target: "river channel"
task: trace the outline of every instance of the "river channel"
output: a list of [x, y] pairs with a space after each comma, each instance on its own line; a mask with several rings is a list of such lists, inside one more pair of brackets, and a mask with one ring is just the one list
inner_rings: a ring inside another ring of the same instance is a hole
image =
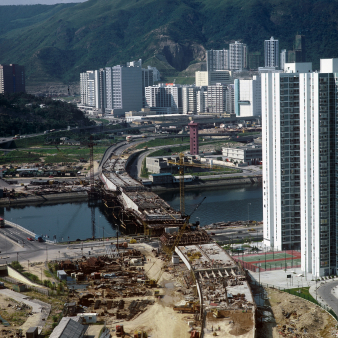
[[[36, 233], [48, 236], [51, 240], [55, 236], [58, 241], [65, 241], [70, 240], [83, 239], [92, 237], [91, 212], [87, 202], [73, 202], [60, 204], [17, 206], [0, 208], [0, 216], [3, 214], [5, 219], [18, 224]], [[262, 185], [212, 188], [204, 190], [192, 190], [186, 191], [185, 196], [186, 213], [190, 214], [202, 199], [206, 197], [205, 201], [202, 204], [193, 214], [191, 218], [191, 223], [199, 220], [202, 226], [208, 224], [216, 222], [225, 221], [245, 220], [249, 219], [258, 221], [262, 220]], [[95, 237], [115, 236], [118, 229], [113, 217], [107, 213], [107, 210], [101, 205], [95, 208]], [[168, 192], [158, 194], [175, 209], [179, 209], [179, 192]]]

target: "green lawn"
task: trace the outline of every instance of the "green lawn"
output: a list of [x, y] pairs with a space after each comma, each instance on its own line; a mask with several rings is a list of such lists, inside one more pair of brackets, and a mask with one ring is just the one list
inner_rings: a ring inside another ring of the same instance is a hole
[[18, 151], [14, 150], [14, 151], [9, 152], [5, 155], [2, 154], [4, 154], [1, 150], [0, 153], [0, 164], [17, 163], [32, 163], [39, 162], [40, 160], [40, 155], [38, 154], [33, 154], [28, 151]]
[[[309, 292], [309, 287], [299, 287], [301, 288], [285, 289], [284, 291], [289, 293], [293, 295], [295, 295], [308, 300], [316, 304], [318, 304], [316, 300], [311, 295]], [[294, 283], [295, 285], [295, 280]]]
[[138, 149], [142, 149], [145, 147], [153, 147], [169, 145], [175, 145], [185, 143], [189, 143], [189, 138], [187, 137], [179, 137], [175, 138], [160, 138], [152, 140], [142, 143], [138, 144], [135, 148]]

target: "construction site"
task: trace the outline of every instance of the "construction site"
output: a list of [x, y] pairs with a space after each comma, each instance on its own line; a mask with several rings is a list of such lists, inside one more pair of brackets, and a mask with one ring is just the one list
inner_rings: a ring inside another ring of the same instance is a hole
[[67, 283], [68, 297], [63, 316], [84, 318], [89, 316], [94, 317], [97, 322], [104, 322], [112, 336], [122, 337], [126, 336], [137, 337], [189, 337], [193, 338], [204, 337], [255, 337], [255, 305], [244, 273], [224, 250], [214, 243], [176, 247], [176, 254], [172, 255], [172, 247], [156, 249], [146, 243], [129, 246], [127, 243], [105, 245], [105, 255], [87, 258], [83, 256], [82, 259], [54, 261], [58, 266], [57, 275]]

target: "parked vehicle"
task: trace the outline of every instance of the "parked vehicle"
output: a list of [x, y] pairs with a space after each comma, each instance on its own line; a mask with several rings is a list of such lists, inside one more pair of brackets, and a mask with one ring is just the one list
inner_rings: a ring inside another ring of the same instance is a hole
[[35, 235], [35, 240], [39, 242], [43, 242], [43, 238], [42, 235]]
[[29, 241], [33, 241], [35, 240], [31, 237], [27, 237], [27, 240]]

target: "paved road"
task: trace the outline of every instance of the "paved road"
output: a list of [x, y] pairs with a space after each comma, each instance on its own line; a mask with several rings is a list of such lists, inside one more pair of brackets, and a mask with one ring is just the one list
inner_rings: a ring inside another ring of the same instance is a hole
[[332, 292], [334, 288], [338, 287], [338, 281], [332, 281], [330, 282], [325, 284], [318, 288], [317, 292], [317, 296], [321, 297], [326, 304], [330, 307], [331, 307], [334, 312], [338, 315], [338, 300], [337, 298]]
[[[207, 234], [211, 235], [212, 239], [218, 242], [223, 242], [230, 243], [238, 241], [236, 240], [247, 239], [254, 240], [258, 239], [262, 240], [263, 238], [263, 231], [262, 226], [255, 226], [253, 227], [248, 227], [249, 228], [241, 227], [231, 228], [227, 229], [223, 229], [207, 230]], [[248, 229], [252, 229], [253, 228], [255, 229], [255, 231], [251, 231]]]

